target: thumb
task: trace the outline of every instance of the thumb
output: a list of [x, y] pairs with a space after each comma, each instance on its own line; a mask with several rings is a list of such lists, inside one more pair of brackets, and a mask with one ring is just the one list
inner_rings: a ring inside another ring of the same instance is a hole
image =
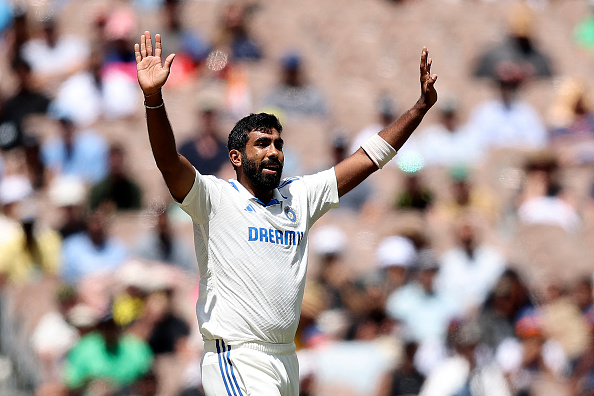
[[171, 54], [165, 59], [164, 64], [164, 68], [165, 68], [169, 71], [171, 67], [171, 65], [175, 57], [175, 53]]

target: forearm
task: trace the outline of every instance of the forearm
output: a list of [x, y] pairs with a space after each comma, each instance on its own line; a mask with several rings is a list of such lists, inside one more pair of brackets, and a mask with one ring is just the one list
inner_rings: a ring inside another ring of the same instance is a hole
[[394, 122], [382, 130], [379, 135], [395, 149], [399, 150], [421, 122], [430, 107], [425, 104], [422, 97], [416, 102], [414, 106], [409, 109]]
[[145, 97], [146, 111], [146, 118], [149, 140], [154, 157], [158, 168], [163, 172], [179, 166], [179, 157], [172, 128], [166, 113], [165, 106], [160, 106], [163, 102], [161, 92]]
[[177, 152], [174, 136], [171, 125], [167, 116], [161, 93], [160, 92], [153, 95], [147, 96], [145, 101], [146, 107], [146, 118], [150, 145], [157, 165], [172, 196], [181, 202], [190, 190], [193, 184], [195, 176], [195, 170], [188, 160]]

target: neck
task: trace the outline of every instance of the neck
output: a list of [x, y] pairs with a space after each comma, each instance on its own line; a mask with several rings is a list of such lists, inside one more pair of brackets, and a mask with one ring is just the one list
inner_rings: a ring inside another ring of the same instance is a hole
[[259, 199], [262, 203], [266, 204], [272, 199], [273, 195], [273, 190], [263, 190], [256, 188], [246, 176], [242, 174], [238, 174], [237, 179], [241, 185], [247, 189], [253, 196]]

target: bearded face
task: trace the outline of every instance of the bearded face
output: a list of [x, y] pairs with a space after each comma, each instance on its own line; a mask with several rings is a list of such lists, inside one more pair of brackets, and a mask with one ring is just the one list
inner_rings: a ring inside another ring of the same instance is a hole
[[263, 190], [273, 190], [279, 186], [282, 176], [283, 165], [279, 159], [275, 158], [264, 160], [259, 164], [254, 160], [243, 153], [242, 158], [242, 165], [243, 171], [256, 189]]

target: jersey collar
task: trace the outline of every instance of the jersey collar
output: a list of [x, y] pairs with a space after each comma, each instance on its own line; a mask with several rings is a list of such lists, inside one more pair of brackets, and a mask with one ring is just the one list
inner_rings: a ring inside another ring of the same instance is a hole
[[239, 192], [241, 196], [248, 200], [252, 200], [263, 206], [267, 207], [279, 204], [285, 199], [280, 193], [276, 187], [273, 191], [273, 196], [271, 200], [266, 204], [265, 204], [260, 200], [256, 197], [251, 194], [244, 186], [235, 179], [229, 179], [229, 184], [233, 187]]

